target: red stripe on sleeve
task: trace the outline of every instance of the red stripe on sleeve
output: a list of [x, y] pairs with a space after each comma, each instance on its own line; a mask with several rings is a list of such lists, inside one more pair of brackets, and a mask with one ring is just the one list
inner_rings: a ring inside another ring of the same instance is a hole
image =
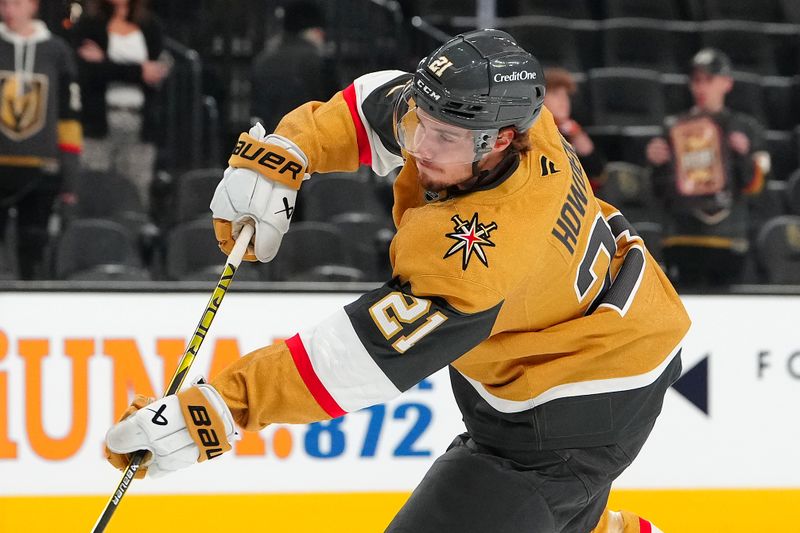
[[353, 83], [343, 90], [343, 97], [349, 109], [355, 127], [359, 153], [359, 163], [366, 165], [371, 165], [372, 161], [372, 155], [370, 146], [365, 127], [358, 113], [355, 88]]
[[650, 522], [647, 521], [641, 518], [639, 518], [639, 529], [640, 533], [651, 533], [652, 531]]
[[63, 144], [63, 143], [58, 145], [59, 151], [64, 152], [76, 154], [81, 154], [82, 150], [81, 146], [77, 145], [69, 144]]
[[298, 333], [285, 341], [288, 347], [298, 371], [303, 381], [314, 398], [324, 411], [334, 419], [347, 413], [341, 408], [322, 383], [314, 370], [306, 350]]

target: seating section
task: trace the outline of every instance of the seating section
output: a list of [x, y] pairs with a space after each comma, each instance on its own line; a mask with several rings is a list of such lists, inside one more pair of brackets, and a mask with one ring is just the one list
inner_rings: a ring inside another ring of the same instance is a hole
[[[766, 146], [773, 162], [762, 194], [750, 200], [754, 260], [759, 266], [760, 280], [775, 283], [797, 282], [797, 221], [800, 211], [800, 0], [528, 0], [521, 2], [496, 2], [496, 26], [509, 32], [547, 67], [564, 67], [574, 74], [578, 92], [572, 96], [573, 115], [610, 161], [599, 196], [620, 207], [659, 260], [663, 220], [644, 157], [645, 146], [654, 136], [663, 135], [665, 117], [685, 112], [692, 104], [687, 67], [694, 53], [705, 45], [719, 48], [732, 58], [735, 83], [726, 103], [731, 109], [752, 115], [764, 126]], [[83, 171], [76, 187], [80, 201], [48, 248], [48, 266], [54, 279], [88, 281], [217, 280], [224, 259], [211, 230], [209, 203], [223, 173], [221, 157], [205, 157], [186, 169], [178, 136], [170, 129], [168, 147], [159, 154], [159, 176], [148, 199], [141, 198], [135, 185], [111, 173]], [[391, 179], [379, 179], [363, 167], [359, 172], [316, 175], [304, 183], [278, 258], [270, 264], [244, 264], [236, 277], [247, 281], [384, 281], [392, 275], [387, 252], [394, 230], [390, 212]], [[474, 0], [419, 0], [403, 3], [363, 0], [343, 0], [326, 4], [337, 86], [343, 86], [362, 73], [385, 68], [413, 69], [419, 57], [441, 41], [442, 36], [475, 29], [482, 3]], [[0, 280], [17, 279], [13, 226], [0, 239]], [[232, 91], [230, 109], [246, 108], [244, 84], [238, 83], [242, 93]], [[195, 117], [197, 107], [177, 104], [163, 112]], [[427, 25], [410, 21], [414, 15], [422, 16]], [[167, 97], [182, 96], [172, 88]], [[247, 72], [241, 63], [231, 67]]]

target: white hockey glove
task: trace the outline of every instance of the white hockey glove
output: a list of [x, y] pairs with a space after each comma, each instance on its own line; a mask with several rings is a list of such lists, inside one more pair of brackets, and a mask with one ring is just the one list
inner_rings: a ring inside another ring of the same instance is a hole
[[210, 206], [213, 213], [215, 233], [220, 247], [226, 254], [230, 254], [236, 237], [248, 219], [255, 223], [254, 245], [249, 245], [244, 260], [267, 262], [274, 258], [278, 250], [283, 236], [287, 231], [295, 206], [297, 192], [303, 180], [308, 178], [306, 171], [308, 164], [305, 154], [291, 141], [279, 135], [267, 135], [259, 122], [248, 133], [242, 133], [229, 160], [229, 166], [215, 192]]
[[106, 436], [106, 450], [109, 462], [123, 471], [129, 462], [128, 454], [145, 449], [150, 452], [135, 476], [143, 477], [146, 470], [153, 477], [158, 477], [198, 462], [214, 458], [231, 449], [230, 442], [236, 433], [232, 415], [219, 393], [209, 384], [194, 385], [179, 393], [152, 402], [142, 396], [137, 396], [120, 421], [109, 430]]

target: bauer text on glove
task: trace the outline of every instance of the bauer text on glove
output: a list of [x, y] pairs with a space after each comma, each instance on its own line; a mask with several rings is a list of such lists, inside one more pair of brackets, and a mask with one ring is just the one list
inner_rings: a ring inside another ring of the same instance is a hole
[[306, 177], [307, 159], [301, 150], [290, 140], [277, 135], [266, 135], [261, 124], [257, 124], [247, 133], [243, 133], [229, 160], [229, 164], [211, 202], [215, 233], [221, 249], [228, 255], [243, 224], [251, 222], [256, 226], [252, 246], [248, 247], [244, 260], [268, 262], [276, 255], [283, 236], [288, 229], [295, 206], [297, 193], [301, 183]]

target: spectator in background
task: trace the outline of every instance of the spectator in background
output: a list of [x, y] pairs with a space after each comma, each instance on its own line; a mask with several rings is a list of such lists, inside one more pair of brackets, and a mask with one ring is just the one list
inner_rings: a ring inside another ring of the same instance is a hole
[[160, 59], [163, 49], [163, 30], [160, 23], [146, 8], [145, 0], [96, 0], [74, 26], [73, 39], [78, 54], [80, 79], [84, 98], [83, 120], [86, 136], [85, 165], [93, 170], [112, 171], [129, 178], [139, 188], [142, 199], [146, 205], [157, 153], [154, 143], [157, 121], [155, 99], [160, 85], [169, 72], [168, 61]]
[[303, 103], [313, 100], [324, 100], [333, 90], [333, 81], [326, 74], [326, 64], [324, 56], [325, 24], [324, 14], [314, 1], [296, 1], [283, 6], [284, 33], [280, 39], [270, 43], [253, 60], [251, 79], [252, 84], [251, 115], [253, 122], [260, 121], [268, 132], [274, 131], [280, 118]]
[[56, 202], [69, 206], [76, 204], [74, 189], [82, 143], [82, 131], [78, 118], [81, 103], [76, 67], [72, 53], [65, 41], [51, 34], [44, 22], [35, 19], [39, 4], [38, 0], [0, 0], [0, 149], [0, 241], [5, 234], [10, 206], [16, 207], [18, 219], [17, 250], [21, 278], [32, 279], [47, 275], [42, 261], [48, 238], [47, 227]]
[[583, 129], [572, 117], [572, 110], [571, 97], [576, 93], [576, 83], [571, 73], [561, 68], [547, 68], [545, 72], [546, 91], [545, 96], [545, 105], [552, 113], [559, 131], [574, 148], [595, 192], [603, 184], [606, 158]]
[[725, 105], [726, 96], [733, 88], [732, 66], [728, 57], [717, 49], [705, 48], [692, 58], [690, 84], [694, 107], [681, 116], [667, 118], [668, 138], [653, 138], [646, 147], [646, 157], [653, 169], [654, 188], [666, 205], [668, 217], [664, 243], [664, 258], [669, 274], [680, 287], [699, 287], [720, 286], [740, 282], [745, 266], [749, 229], [747, 196], [760, 193], [770, 166], [770, 157], [766, 151], [763, 127], [751, 116], [728, 109]]

